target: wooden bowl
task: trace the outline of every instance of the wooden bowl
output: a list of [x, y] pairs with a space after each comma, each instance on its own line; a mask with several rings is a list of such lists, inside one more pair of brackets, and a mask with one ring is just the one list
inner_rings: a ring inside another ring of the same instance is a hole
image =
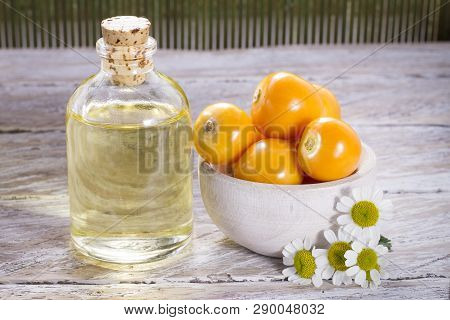
[[198, 170], [201, 193], [206, 210], [213, 221], [225, 235], [239, 244], [259, 254], [275, 257], [280, 257], [282, 248], [294, 239], [308, 236], [317, 244], [324, 244], [323, 231], [335, 225], [338, 213], [335, 209], [338, 198], [349, 193], [352, 188], [375, 184], [375, 178], [376, 156], [371, 148], [363, 144], [361, 160], [358, 170], [350, 176], [340, 180], [330, 182], [298, 185], [277, 185], [252, 182], [238, 179], [221, 172], [216, 168], [200, 158]]

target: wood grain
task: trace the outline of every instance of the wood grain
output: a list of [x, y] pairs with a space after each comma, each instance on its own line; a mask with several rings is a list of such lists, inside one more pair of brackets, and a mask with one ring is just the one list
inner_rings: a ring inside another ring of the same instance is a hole
[[[337, 95], [342, 104], [344, 117], [357, 129], [363, 140], [375, 150], [379, 163], [378, 181], [396, 207], [395, 218], [386, 224], [384, 233], [393, 240], [394, 252], [388, 254], [390, 278], [378, 291], [368, 291], [355, 287], [337, 288], [327, 285], [319, 290], [311, 288], [300, 288], [283, 280], [281, 260], [257, 255], [227, 239], [210, 220], [202, 204], [196, 175], [194, 181], [195, 234], [193, 242], [182, 256], [153, 265], [149, 271], [124, 270], [116, 271], [91, 265], [70, 247], [66, 170], [64, 121], [65, 103], [78, 82], [98, 68], [70, 50], [0, 51], [0, 147], [0, 297], [14, 299], [47, 298], [55, 299], [88, 298], [150, 299], [215, 298], [240, 299], [250, 298], [269, 299], [327, 298], [356, 299], [449, 299], [450, 255], [450, 162], [450, 69], [449, 44], [429, 44], [424, 45], [393, 46], [382, 50], [340, 77], [329, 86]], [[248, 108], [254, 86], [267, 73], [276, 69], [296, 72], [315, 82], [324, 84], [373, 51], [377, 46], [317, 46], [213, 52], [159, 52], [156, 61], [157, 67], [179, 80], [190, 98], [193, 117], [207, 104], [223, 99]], [[94, 62], [98, 61], [93, 50], [80, 52]]]

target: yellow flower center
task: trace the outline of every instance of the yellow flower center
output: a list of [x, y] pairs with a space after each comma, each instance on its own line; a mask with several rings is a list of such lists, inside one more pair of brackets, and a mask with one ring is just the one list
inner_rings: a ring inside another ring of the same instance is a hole
[[357, 260], [357, 264], [360, 268], [361, 269], [365, 271], [369, 271], [373, 269], [377, 269], [378, 265], [378, 258], [376, 252], [372, 249], [368, 248], [364, 248], [358, 255]]
[[312, 278], [316, 270], [316, 265], [314, 257], [312, 255], [311, 251], [303, 249], [304, 250], [297, 251], [294, 258], [294, 266], [299, 276], [307, 279]]
[[351, 246], [348, 242], [340, 241], [332, 244], [328, 250], [328, 260], [331, 266], [337, 270], [340, 271], [344, 271], [348, 269], [349, 268], [345, 266], [345, 259], [344, 255], [346, 251], [351, 250]]
[[352, 219], [358, 226], [363, 227], [369, 227], [374, 226], [377, 222], [379, 218], [379, 212], [377, 206], [372, 202], [363, 200], [365, 201], [359, 201], [355, 203], [351, 209], [351, 215]]

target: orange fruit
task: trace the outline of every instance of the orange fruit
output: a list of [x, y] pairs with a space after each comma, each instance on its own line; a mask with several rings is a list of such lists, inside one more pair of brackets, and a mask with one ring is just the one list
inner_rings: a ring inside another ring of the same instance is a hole
[[301, 136], [302, 132], [309, 122], [323, 115], [324, 109], [320, 96], [314, 92], [317, 90], [307, 81], [291, 73], [283, 72], [277, 72], [267, 76], [259, 83], [254, 94], [251, 112], [253, 122], [257, 128], [265, 137], [287, 139], [294, 141]]
[[326, 88], [319, 85], [317, 85], [313, 84], [314, 88], [316, 89], [322, 100], [323, 105], [325, 110], [323, 117], [330, 117], [338, 119], [341, 119], [341, 112], [340, 105], [338, 101], [332, 92]]
[[360, 140], [356, 132], [347, 124], [340, 120], [332, 118], [320, 118], [313, 121], [306, 127], [298, 146], [298, 157], [301, 168], [307, 175], [318, 181], [330, 181], [340, 179], [351, 175], [357, 168], [360, 160], [362, 147]]
[[240, 158], [233, 166], [234, 177], [249, 181], [273, 184], [301, 184], [303, 177], [297, 162], [297, 157], [295, 148], [289, 141], [271, 138], [267, 139], [263, 139], [250, 146]]
[[194, 124], [194, 144], [199, 155], [207, 161], [213, 164], [227, 164], [237, 160], [247, 147], [259, 139], [260, 135], [253, 125], [250, 117], [241, 108], [229, 103], [218, 103], [207, 106], [200, 114]]

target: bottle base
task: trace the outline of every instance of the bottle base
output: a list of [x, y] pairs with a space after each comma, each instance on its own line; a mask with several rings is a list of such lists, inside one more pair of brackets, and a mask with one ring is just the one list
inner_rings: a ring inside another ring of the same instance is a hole
[[108, 263], [121, 265], [140, 264], [144, 264], [161, 260], [178, 253], [191, 241], [191, 234], [184, 236], [179, 236], [151, 239], [153, 238], [116, 237], [112, 238], [77, 236], [72, 234], [72, 242], [76, 249], [83, 255], [95, 260]]

